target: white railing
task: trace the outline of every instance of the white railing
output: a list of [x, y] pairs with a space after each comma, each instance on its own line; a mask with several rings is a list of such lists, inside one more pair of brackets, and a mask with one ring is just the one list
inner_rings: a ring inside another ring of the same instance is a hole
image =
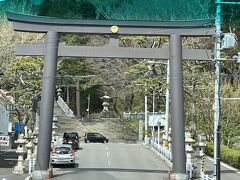
[[64, 101], [59, 95], [58, 98], [57, 102], [58, 104], [61, 108], [66, 114], [68, 117], [74, 117], [74, 113], [73, 112]]
[[[170, 150], [166, 147], [162, 146], [161, 144], [157, 144], [156, 142], [151, 141], [151, 145], [153, 149], [157, 151], [162, 157], [163, 159], [164, 157], [164, 161], [169, 165], [172, 166], [172, 154]], [[194, 170], [193, 164], [186, 164], [186, 171], [189, 176], [190, 179], [194, 178], [193, 177], [193, 168]], [[203, 179], [206, 180], [212, 180], [210, 179]]]
[[160, 144], [158, 144], [155, 142], [153, 142], [151, 141], [152, 148], [154, 149], [162, 155], [164, 159], [168, 164], [172, 164], [172, 154], [170, 150], [169, 150], [165, 147]]
[[188, 174], [190, 179], [194, 178], [193, 177], [193, 168], [194, 170], [193, 164], [188, 164], [187, 162], [186, 167], [186, 174]]
[[31, 159], [29, 162], [29, 167], [28, 172], [30, 175], [32, 171], [33, 173], [35, 165], [36, 164], [36, 160], [35, 159]]
[[213, 180], [215, 179], [208, 176], [210, 175], [202, 173], [201, 176], [201, 180]]

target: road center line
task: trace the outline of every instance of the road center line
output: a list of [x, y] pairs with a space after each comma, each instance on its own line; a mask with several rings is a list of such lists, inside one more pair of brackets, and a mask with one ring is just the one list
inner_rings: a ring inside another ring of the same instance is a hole
[[110, 164], [109, 157], [108, 147], [106, 145], [106, 150], [107, 162], [107, 166], [111, 165]]

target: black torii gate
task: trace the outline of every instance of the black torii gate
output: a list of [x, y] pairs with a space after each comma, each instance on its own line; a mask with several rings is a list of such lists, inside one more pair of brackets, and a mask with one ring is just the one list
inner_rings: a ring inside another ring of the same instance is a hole
[[[177, 21], [162, 22], [152, 21], [123, 21], [101, 20], [90, 20], [60, 19], [47, 17], [33, 16], [7, 12], [7, 18], [13, 25], [14, 31], [31, 32], [40, 32], [47, 33], [46, 41], [44, 44], [32, 45], [18, 45], [16, 48], [16, 56], [45, 56], [42, 93], [40, 113], [37, 160], [36, 169], [33, 175], [33, 179], [42, 179], [47, 176], [47, 171], [49, 167], [52, 121], [54, 104], [57, 58], [64, 56], [72, 57], [121, 58], [145, 58], [170, 59], [170, 85], [172, 132], [172, 146], [173, 168], [174, 173], [176, 173], [177, 179], [187, 179], [186, 173], [186, 157], [185, 153], [184, 116], [183, 85], [182, 59], [191, 60], [211, 60], [211, 51], [209, 50], [182, 48], [181, 37], [211, 37], [214, 33], [213, 24], [213, 20]], [[58, 33], [75, 33], [86, 34], [109, 35], [109, 42], [108, 46], [104, 47], [66, 46], [58, 43]], [[132, 36], [132, 35], [145, 36], [167, 36], [170, 38], [169, 47], [161, 48], [137, 48], [119, 47], [119, 35]]]

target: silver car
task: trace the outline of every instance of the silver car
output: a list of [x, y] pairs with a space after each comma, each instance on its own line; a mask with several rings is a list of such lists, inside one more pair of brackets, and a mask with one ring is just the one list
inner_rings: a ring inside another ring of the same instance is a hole
[[62, 145], [55, 146], [52, 151], [51, 154], [51, 164], [68, 164], [74, 167], [75, 163], [75, 153], [71, 145], [66, 144], [62, 144]]

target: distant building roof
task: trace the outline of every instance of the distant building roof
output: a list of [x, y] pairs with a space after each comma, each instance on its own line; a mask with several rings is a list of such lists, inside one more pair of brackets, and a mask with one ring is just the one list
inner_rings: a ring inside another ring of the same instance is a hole
[[0, 90], [0, 98], [2, 99], [6, 102], [10, 104], [13, 104], [14, 102], [13, 97], [9, 96], [7, 96], [7, 92], [1, 89]]

